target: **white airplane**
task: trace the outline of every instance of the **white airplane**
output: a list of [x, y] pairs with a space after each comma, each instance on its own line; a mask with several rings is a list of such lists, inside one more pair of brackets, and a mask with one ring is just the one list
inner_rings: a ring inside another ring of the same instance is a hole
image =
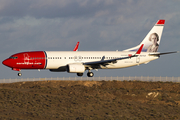
[[160, 42], [164, 26], [165, 20], [158, 20], [158, 21], [150, 31], [144, 39], [138, 46], [122, 51], [77, 51], [77, 50], [79, 43], [79, 41], [73, 51], [39, 51], [23, 52], [15, 54], [11, 56], [7, 59], [2, 62], [5, 65], [11, 68], [13, 69], [11, 70], [19, 71], [18, 76], [22, 76], [21, 71], [23, 69], [48, 69], [52, 72], [62, 72], [66, 71], [69, 73], [77, 73], [78, 76], [83, 76], [83, 74], [87, 69], [88, 71], [87, 76], [90, 77], [94, 77], [94, 73], [90, 71], [93, 69], [113, 69], [124, 68], [138, 65], [143, 64], [145, 64], [153, 60], [158, 59], [161, 55], [173, 53], [176, 53], [177, 51], [173, 52], [169, 52], [163, 53], [157, 52]]

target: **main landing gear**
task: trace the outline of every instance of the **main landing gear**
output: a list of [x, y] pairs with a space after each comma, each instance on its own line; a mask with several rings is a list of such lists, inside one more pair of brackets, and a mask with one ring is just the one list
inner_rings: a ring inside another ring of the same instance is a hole
[[88, 72], [87, 75], [89, 77], [93, 77], [94, 75], [94, 73], [92, 72]]
[[93, 77], [94, 75], [93, 71], [92, 73], [91, 70], [92, 69], [88, 69], [87, 77], [88, 76], [89, 77]]
[[77, 73], [77, 76], [83, 76], [83, 73]]
[[[89, 70], [87, 74], [88, 77], [93, 77], [94, 75], [94, 73]], [[77, 76], [81, 77], [82, 75], [83, 77], [83, 73], [77, 73]]]

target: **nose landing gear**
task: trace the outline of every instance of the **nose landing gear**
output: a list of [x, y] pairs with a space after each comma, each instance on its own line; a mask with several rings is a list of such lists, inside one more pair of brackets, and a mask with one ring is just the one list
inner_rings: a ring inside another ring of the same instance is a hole
[[12, 70], [20, 72], [17, 74], [19, 77], [22, 76], [21, 69], [17, 68], [12, 68]]

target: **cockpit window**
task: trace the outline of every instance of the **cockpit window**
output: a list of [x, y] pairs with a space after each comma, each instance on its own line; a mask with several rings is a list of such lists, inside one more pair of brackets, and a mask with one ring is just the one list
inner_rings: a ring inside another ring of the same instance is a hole
[[12, 56], [8, 58], [12, 59], [17, 59], [19, 57], [15, 57]]

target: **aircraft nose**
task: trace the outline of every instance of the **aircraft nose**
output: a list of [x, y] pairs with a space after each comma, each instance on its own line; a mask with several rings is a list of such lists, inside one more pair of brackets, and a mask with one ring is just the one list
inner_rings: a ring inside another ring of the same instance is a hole
[[4, 64], [6, 66], [10, 67], [11, 65], [11, 63], [9, 59], [7, 59], [3, 61], [2, 64]]

